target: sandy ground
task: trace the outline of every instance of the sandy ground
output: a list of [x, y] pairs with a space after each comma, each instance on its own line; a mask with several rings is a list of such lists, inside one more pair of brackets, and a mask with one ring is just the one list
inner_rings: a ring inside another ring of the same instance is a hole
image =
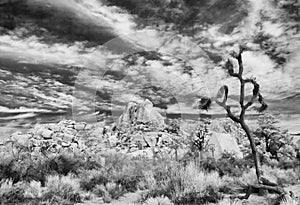
[[[230, 201], [229, 196], [226, 197], [218, 204], [223, 205], [272, 205], [276, 196], [277, 195], [268, 195], [267, 197], [263, 197], [252, 194], [248, 200], [237, 200], [239, 199], [231, 200]], [[141, 198], [140, 197], [141, 192], [136, 192], [138, 193], [130, 193], [126, 194], [118, 200], [114, 200], [109, 204], [112, 205], [138, 205], [137, 201]], [[287, 192], [291, 191], [293, 192], [295, 196], [293, 200], [289, 198], [287, 203], [282, 205], [300, 205], [300, 184], [296, 185], [285, 188]], [[78, 205], [102, 205], [107, 204], [103, 202], [102, 198], [94, 198], [94, 199], [77, 204]]]
[[[142, 192], [139, 192], [135, 193], [130, 193], [126, 194], [122, 197], [119, 198], [121, 199], [115, 200], [108, 204], [113, 205], [138, 205], [137, 201], [140, 199], [141, 193]], [[94, 198], [94, 199], [87, 201], [82, 202], [84, 203], [79, 203], [76, 205], [100, 205], [107, 204], [103, 202], [102, 198]]]

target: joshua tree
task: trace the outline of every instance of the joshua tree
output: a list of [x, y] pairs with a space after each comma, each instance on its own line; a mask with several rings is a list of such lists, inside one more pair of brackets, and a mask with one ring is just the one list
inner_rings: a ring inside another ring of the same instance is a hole
[[[257, 149], [252, 132], [248, 126], [245, 121], [245, 116], [246, 112], [254, 103], [257, 99], [261, 106], [257, 109], [260, 113], [267, 109], [267, 105], [264, 101], [264, 99], [260, 91], [260, 86], [257, 82], [255, 78], [244, 78], [243, 76], [244, 68], [242, 58], [242, 54], [245, 49], [244, 47], [240, 47], [239, 53], [233, 53], [232, 55], [238, 62], [238, 72], [235, 72], [232, 63], [229, 59], [226, 64], [226, 69], [229, 75], [238, 79], [240, 83], [239, 104], [240, 109], [240, 113], [238, 114], [233, 113], [230, 106], [227, 104], [228, 94], [228, 87], [225, 85], [221, 87], [219, 91], [215, 100], [217, 104], [225, 109], [229, 118], [235, 122], [241, 125], [241, 127], [245, 132], [250, 144], [251, 149], [255, 167], [258, 185], [254, 185], [249, 189], [245, 198], [248, 198], [253, 191], [253, 189], [258, 189], [271, 190], [283, 196], [284, 190], [279, 187], [275, 186], [275, 184], [268, 181], [263, 175], [258, 154]], [[245, 102], [245, 88], [246, 84], [252, 84], [253, 88], [252, 96], [248, 102]]]

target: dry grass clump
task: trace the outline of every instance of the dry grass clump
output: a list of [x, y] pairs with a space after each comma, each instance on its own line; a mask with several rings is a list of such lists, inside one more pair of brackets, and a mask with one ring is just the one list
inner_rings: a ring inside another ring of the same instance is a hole
[[31, 182], [26, 184], [25, 195], [26, 198], [31, 199], [40, 199], [42, 196], [45, 189], [41, 186], [41, 182], [35, 181], [34, 180], [32, 181]]
[[264, 166], [262, 167], [264, 174], [266, 174], [274, 178], [279, 185], [293, 185], [299, 183], [300, 179], [300, 169], [299, 167], [292, 169], [282, 169], [275, 167]]
[[147, 173], [145, 176], [145, 184], [149, 191], [144, 197], [144, 200], [153, 197], [165, 196], [169, 198], [175, 204], [200, 204], [210, 202], [215, 203], [222, 198], [219, 193], [219, 189], [222, 185], [222, 181], [218, 173], [214, 172], [210, 173], [205, 173], [201, 171], [193, 164], [189, 164], [186, 168], [180, 167], [174, 168], [169, 170], [160, 181], [157, 180], [155, 174]]
[[160, 197], [152, 198], [153, 197], [149, 198], [142, 204], [145, 205], [174, 205], [169, 198], [165, 197]]
[[14, 181], [6, 179], [8, 180], [2, 180], [0, 183], [0, 202], [4, 204], [9, 204], [9, 203], [13, 204], [14, 203], [20, 203], [25, 201], [25, 191], [24, 187], [22, 183], [13, 184], [13, 182]]
[[57, 175], [53, 176], [48, 176], [46, 184], [47, 189], [46, 189], [44, 194], [43, 195], [43, 201], [49, 201], [54, 203], [62, 201], [66, 202], [75, 203], [79, 202], [81, 201], [80, 190], [80, 185], [78, 179], [74, 178], [74, 176], [70, 175], [61, 177]]

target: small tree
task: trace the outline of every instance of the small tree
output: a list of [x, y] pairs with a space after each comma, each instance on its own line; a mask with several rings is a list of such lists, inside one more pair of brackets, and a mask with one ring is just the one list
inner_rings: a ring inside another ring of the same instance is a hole
[[[262, 176], [261, 166], [258, 153], [253, 134], [248, 126], [245, 121], [245, 115], [247, 110], [253, 105], [257, 99], [261, 106], [257, 109], [259, 113], [266, 110], [268, 106], [264, 101], [264, 99], [260, 91], [260, 86], [257, 82], [255, 78], [244, 78], [243, 76], [244, 68], [242, 58], [242, 54], [245, 49], [244, 47], [240, 46], [240, 49], [238, 53], [232, 53], [232, 57], [234, 57], [238, 62], [238, 72], [235, 72], [232, 62], [229, 59], [226, 64], [226, 69], [229, 75], [238, 79], [240, 83], [239, 103], [240, 111], [239, 115], [234, 114], [231, 109], [231, 106], [227, 104], [228, 94], [228, 86], [225, 85], [221, 87], [218, 93], [215, 101], [219, 105], [225, 109], [229, 118], [240, 125], [243, 130], [244, 130], [249, 142], [255, 167], [258, 184], [254, 188], [271, 190], [279, 194], [284, 197], [285, 191], [279, 187], [273, 186], [267, 179]], [[250, 84], [253, 86], [253, 90], [252, 95], [249, 101], [245, 103], [245, 88], [246, 84]], [[245, 198], [249, 197], [251, 193], [246, 194]]]
[[211, 122], [208, 120], [205, 119], [201, 121], [200, 122], [193, 131], [191, 135], [191, 143], [194, 150], [197, 154], [198, 155], [199, 153], [200, 159], [201, 161], [202, 159], [202, 155], [204, 150], [208, 148], [208, 144], [207, 146], [208, 141], [208, 137], [210, 134], [209, 126]]
[[272, 115], [270, 114], [265, 114], [261, 116], [260, 116], [258, 120], [258, 129], [253, 133], [256, 135], [256, 139], [261, 146], [261, 150], [258, 150], [262, 153], [266, 152], [270, 154], [271, 159], [274, 159], [278, 161], [287, 160], [291, 160], [296, 157], [295, 147], [294, 146], [292, 142], [292, 137], [288, 134], [287, 130], [282, 131], [277, 125], [279, 121]]

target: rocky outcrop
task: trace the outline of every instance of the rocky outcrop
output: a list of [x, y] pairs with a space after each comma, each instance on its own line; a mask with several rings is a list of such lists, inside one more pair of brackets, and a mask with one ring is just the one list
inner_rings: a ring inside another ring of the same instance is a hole
[[[169, 156], [178, 157], [178, 153], [184, 153], [185, 148], [183, 147], [178, 138], [182, 138], [182, 136], [172, 134], [164, 131], [150, 131], [141, 125], [136, 125], [131, 129], [124, 131], [116, 129], [114, 125], [110, 126], [106, 126], [100, 123], [96, 125], [89, 125], [85, 123], [77, 122], [68, 120], [55, 124], [50, 124], [38, 125], [27, 133], [23, 134], [19, 132], [13, 134], [1, 143], [0, 144], [0, 151], [6, 150], [11, 147], [18, 148], [24, 148], [30, 152], [32, 156], [38, 156], [42, 154], [47, 157], [52, 156], [58, 156], [62, 153], [66, 152], [83, 154], [87, 157], [97, 154], [105, 153], [111, 151], [119, 152], [133, 156], [142, 156], [152, 158], [158, 156]], [[133, 115], [137, 119], [150, 120], [149, 115], [151, 115], [151, 110], [145, 110], [152, 107], [151, 103], [149, 107], [142, 107], [142, 111], [138, 112]], [[161, 117], [161, 121], [157, 121], [158, 125], [163, 125], [163, 120]], [[125, 116], [130, 120], [131, 120], [130, 116]]]
[[134, 102], [136, 101], [129, 102], [120, 118], [119, 117], [118, 127], [122, 129], [123, 128], [127, 128], [131, 126], [131, 125], [144, 124], [149, 124], [157, 128], [163, 128], [165, 125], [164, 119], [162, 115], [156, 110], [154, 109], [153, 104], [148, 100], [144, 100], [146, 101], [138, 102]]
[[2, 143], [2, 147], [8, 144], [13, 144], [14, 146], [28, 148], [32, 153], [32, 155], [38, 154], [41, 152], [44, 154], [51, 154], [60, 153], [66, 150], [70, 151], [74, 151], [78, 150], [80, 152], [84, 151], [86, 147], [84, 140], [78, 137], [82, 135], [81, 132], [87, 132], [91, 127], [84, 123], [75, 123], [74, 121], [66, 120], [68, 121], [63, 121], [57, 124], [52, 124], [38, 125], [27, 133], [23, 134], [19, 132], [12, 134], [6, 141]]

